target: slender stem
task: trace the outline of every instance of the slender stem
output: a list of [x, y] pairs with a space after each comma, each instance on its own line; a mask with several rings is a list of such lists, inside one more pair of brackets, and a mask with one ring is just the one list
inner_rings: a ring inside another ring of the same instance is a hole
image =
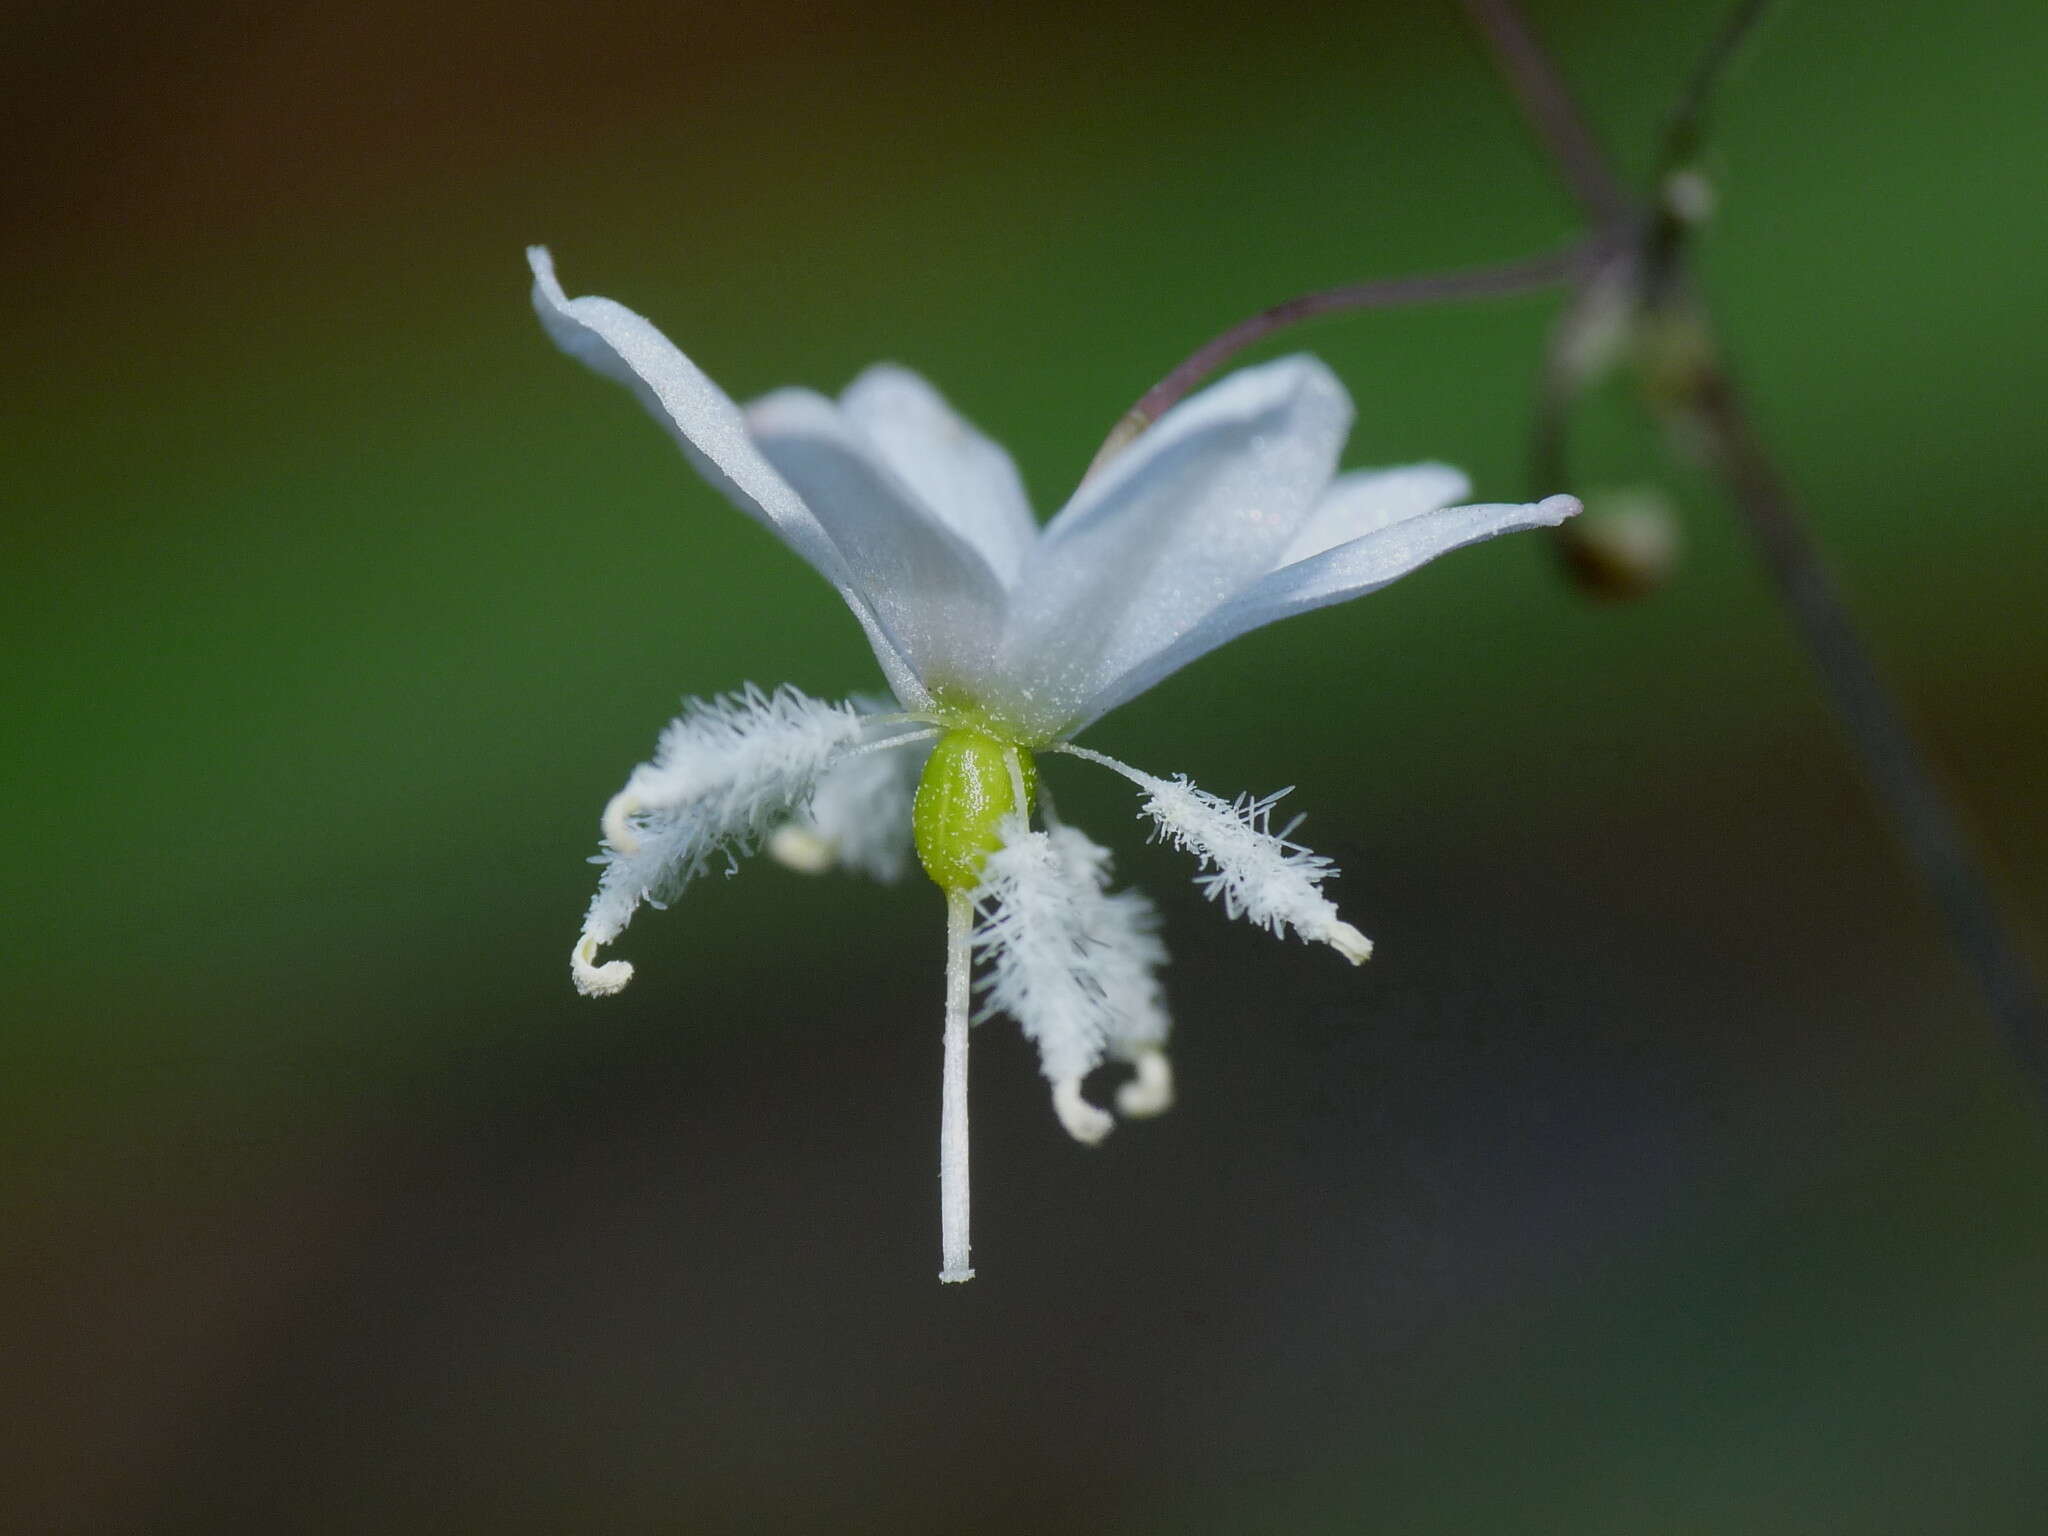
[[947, 892], [947, 940], [941, 1145], [942, 1282], [963, 1282], [974, 1278], [969, 1259], [970, 1216], [968, 1078], [970, 1024], [969, 1007], [973, 906], [966, 892]]
[[1683, 282], [1684, 259], [1697, 225], [1697, 217], [1687, 217], [1674, 195], [1676, 178], [1691, 174], [1705, 144], [1710, 114], [1737, 61], [1774, 0], [1737, 0], [1694, 68], [1660, 139], [1656, 169], [1656, 200], [1641, 241], [1640, 282], [1645, 305], [1664, 303]]
[[[1645, 213], [1616, 179], [1549, 56], [1527, 27], [1514, 0], [1461, 0], [1488, 42], [1565, 181], [1601, 228], [1629, 280], [1638, 324], [1676, 323], [1681, 352], [1655, 395], [1699, 437], [1760, 551], [1865, 772], [2034, 1094], [2048, 1108], [2048, 1012], [1947, 801], [1854, 626], [1796, 503], [1762, 444], [1717, 350], [1709, 316], [1692, 291], [1687, 260], [1696, 223], [1672, 204], [1665, 182], [1699, 155], [1712, 107], [1734, 63], [1769, 9], [1769, 0], [1737, 0], [1691, 75], [1660, 144], [1658, 202]], [[1566, 353], [1576, 338], [1569, 317], [1554, 337], [1542, 380], [1531, 459], [1540, 486], [1562, 483], [1567, 415], [1577, 388]], [[1581, 294], [1582, 309], [1597, 297], [1589, 285]]]
[[[1538, 498], [1574, 484], [1570, 463], [1571, 419], [1580, 395], [1625, 353], [1628, 333], [1637, 318], [1640, 261], [1633, 241], [1616, 241], [1608, 260], [1583, 278], [1555, 321], [1539, 359], [1528, 443], [1526, 494]], [[1625, 583], [1617, 586], [1614, 568], [1591, 549], [1582, 520], [1575, 519], [1550, 531], [1549, 541], [1565, 572], [1581, 591], [1605, 597], [1633, 594]]]
[[864, 727], [892, 727], [910, 725], [938, 727], [941, 723], [935, 716], [916, 712], [899, 711], [860, 716]]
[[1092, 475], [1210, 374], [1241, 352], [1289, 326], [1328, 316], [1454, 300], [1505, 297], [1538, 290], [1563, 282], [1589, 263], [1599, 242], [1581, 241], [1559, 251], [1488, 266], [1349, 284], [1297, 296], [1250, 315], [1202, 345], [1144, 393], [1114, 427], [1089, 467]]
[[1696, 157], [1704, 141], [1711, 108], [1734, 63], [1774, 0], [1738, 0], [1705, 52], [1698, 61], [1684, 91], [1666, 126], [1659, 159], [1665, 173]]
[[832, 761], [834, 767], [861, 757], [937, 738], [942, 733], [938, 727], [928, 727], [898, 734], [852, 746], [836, 755]]
[[1098, 752], [1066, 742], [1055, 742], [1047, 749], [1098, 764], [1120, 775], [1141, 788], [1149, 789], [1160, 782], [1125, 763]]
[[1016, 811], [1025, 818], [1028, 825], [1031, 807], [1029, 802], [1018, 749], [1012, 746], [1005, 748], [1005, 759]]
[[1530, 442], [1528, 494], [1542, 495], [1570, 484], [1567, 455], [1569, 415], [1589, 369], [1573, 357], [1589, 327], [1602, 323], [1592, 313], [1602, 285], [1597, 281], [1580, 286], [1553, 326], [1551, 336], [1540, 361]]
[[1597, 226], [1610, 227], [1625, 221], [1633, 211], [1633, 198], [1614, 171], [1550, 56], [1530, 31], [1513, 0], [1462, 0], [1465, 12], [1484, 37], [1531, 124], [1576, 201]]
[[1943, 918], [1952, 942], [1980, 989], [2014, 1058], [2044, 1105], [2048, 1105], [2048, 1021], [2031, 975], [2001, 917], [1951, 810], [1854, 626], [1796, 502], [1757, 438], [1731, 379], [1721, 369], [1708, 368], [1690, 393], [1688, 419], [1698, 428], [1748, 527], [1858, 755], [1869, 783], [1890, 814], [1893, 826]]

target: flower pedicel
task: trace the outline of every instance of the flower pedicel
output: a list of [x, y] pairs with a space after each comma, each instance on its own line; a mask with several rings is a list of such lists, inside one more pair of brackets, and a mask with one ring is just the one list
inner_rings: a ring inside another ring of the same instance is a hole
[[967, 1072], [971, 968], [981, 962], [985, 1013], [1010, 1013], [1038, 1047], [1060, 1123], [1081, 1142], [1099, 1142], [1114, 1120], [1082, 1095], [1085, 1076], [1108, 1058], [1134, 1069], [1116, 1098], [1124, 1115], [1158, 1114], [1173, 1100], [1156, 910], [1140, 892], [1109, 890], [1109, 854], [1077, 829], [1039, 812], [1035, 754], [1060, 752], [1104, 766], [1136, 785], [1155, 832], [1201, 861], [1200, 885], [1232, 915], [1330, 946], [1356, 965], [1372, 947], [1320, 890], [1334, 867], [1269, 824], [1276, 796], [1228, 800], [1072, 745], [1083, 728], [1203, 654], [1260, 625], [1374, 590], [1446, 552], [1508, 531], [1556, 525], [1580, 509], [1568, 495], [1524, 505], [1453, 505], [1468, 489], [1461, 473], [1436, 464], [1336, 475], [1353, 408], [1341, 384], [1318, 360], [1298, 355], [1237, 372], [1175, 408], [1086, 480], [1063, 510], [1039, 528], [1010, 459], [916, 375], [886, 364], [867, 371], [838, 399], [783, 389], [741, 410], [646, 320], [604, 297], [566, 298], [544, 248], [530, 249], [534, 306], [561, 349], [633, 390], [707, 480], [837, 587], [867, 636], [895, 700], [824, 704], [789, 688], [690, 702], [603, 812], [602, 877], [571, 958], [575, 985], [589, 996], [617, 992], [633, 975], [628, 961], [598, 959], [643, 902], [661, 906], [706, 869], [766, 843], [786, 864], [816, 872], [837, 863], [890, 878], [914, 851], [947, 900], [948, 923], [941, 1142], [942, 1281], [970, 1279]]

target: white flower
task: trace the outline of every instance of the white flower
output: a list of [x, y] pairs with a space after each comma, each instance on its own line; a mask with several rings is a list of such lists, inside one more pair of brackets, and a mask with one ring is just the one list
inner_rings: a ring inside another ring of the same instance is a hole
[[1070, 743], [1088, 724], [1209, 651], [1265, 623], [1372, 591], [1449, 551], [1508, 531], [1556, 525], [1580, 509], [1568, 495], [1525, 505], [1457, 505], [1467, 481], [1444, 465], [1336, 474], [1353, 409], [1343, 387], [1322, 363], [1300, 355], [1240, 371], [1176, 407], [1086, 481], [1041, 529], [1010, 459], [913, 373], [887, 364], [868, 370], [835, 401], [805, 390], [779, 390], [742, 411], [646, 320], [603, 297], [566, 298], [545, 249], [531, 249], [534, 306], [562, 349], [633, 390], [710, 484], [780, 538], [837, 589], [866, 634], [900, 709], [825, 705], [787, 689], [690, 704], [604, 813], [604, 878], [572, 957], [576, 985], [589, 994], [617, 991], [632, 967], [595, 956], [621, 933], [638, 903], [668, 901], [703, 868], [767, 841], [782, 862], [813, 871], [840, 864], [888, 878], [915, 849], [949, 902], [945, 1072], [941, 1141], [944, 1280], [967, 1279], [966, 1045], [972, 956], [986, 963], [988, 1007], [1014, 1015], [1039, 1047], [1061, 1121], [1079, 1140], [1098, 1141], [1113, 1121], [1081, 1095], [1082, 1079], [1109, 1056], [1136, 1069], [1118, 1096], [1125, 1114], [1157, 1113], [1172, 1101], [1156, 914], [1142, 895], [1107, 891], [1107, 853], [1070, 826], [1033, 827], [1037, 752], [1060, 751], [1107, 766], [1137, 784], [1158, 833], [1203, 861], [1200, 883], [1233, 916], [1331, 945], [1355, 965], [1371, 948], [1320, 890], [1333, 866], [1267, 825], [1275, 796], [1225, 801], [1180, 779], [1159, 779]]

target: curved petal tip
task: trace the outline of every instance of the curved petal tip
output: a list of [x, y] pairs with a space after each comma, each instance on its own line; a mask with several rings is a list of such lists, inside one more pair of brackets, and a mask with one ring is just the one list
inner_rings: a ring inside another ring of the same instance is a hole
[[572, 951], [572, 975], [577, 990], [585, 996], [596, 997], [616, 994], [626, 986], [634, 974], [634, 968], [630, 962], [618, 960], [598, 964], [595, 959], [599, 941], [587, 937], [580, 940]]
[[535, 283], [559, 302], [564, 298], [557, 278], [551, 253], [545, 245], [536, 244], [526, 247], [526, 257]]
[[1117, 1096], [1118, 1109], [1127, 1117], [1142, 1118], [1160, 1115], [1172, 1107], [1175, 1098], [1173, 1076], [1170, 1062], [1164, 1052], [1155, 1048], [1144, 1051], [1134, 1061], [1134, 1077], [1119, 1088]]

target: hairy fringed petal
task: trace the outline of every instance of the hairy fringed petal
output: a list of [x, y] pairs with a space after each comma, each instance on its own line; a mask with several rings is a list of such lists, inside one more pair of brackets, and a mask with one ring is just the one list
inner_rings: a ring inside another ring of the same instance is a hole
[[[1081, 1098], [1080, 1082], [1109, 1054], [1134, 1062], [1158, 1055], [1170, 1026], [1156, 972], [1166, 958], [1153, 905], [1138, 892], [1107, 893], [1109, 853], [1070, 825], [1035, 832], [1016, 816], [1002, 827], [1002, 845], [986, 859], [974, 945], [987, 970], [983, 985], [987, 1013], [1009, 1013], [1039, 1049], [1043, 1073], [1053, 1086], [1055, 1108], [1068, 1132], [1083, 1142], [1098, 1142], [1112, 1127], [1110, 1116]], [[1157, 1112], [1147, 1103], [1136, 1112]]]
[[1109, 1003], [1095, 967], [1095, 945], [1086, 923], [1088, 900], [1096, 891], [1086, 872], [1071, 868], [1046, 832], [1030, 830], [1021, 818], [1013, 818], [1002, 827], [1003, 843], [986, 857], [974, 942], [978, 957], [988, 966], [982, 985], [986, 1003], [983, 1018], [998, 1011], [1011, 1015], [1039, 1048], [1044, 1075], [1053, 1082], [1081, 1078], [1101, 1062], [1109, 1032]]
[[1055, 854], [1073, 879], [1083, 925], [1095, 943], [1095, 973], [1107, 1003], [1106, 1044], [1111, 1055], [1129, 1062], [1141, 1052], [1163, 1045], [1172, 1027], [1157, 971], [1169, 958], [1159, 935], [1160, 916], [1154, 903], [1139, 890], [1108, 891], [1111, 853], [1072, 825], [1060, 824], [1047, 831]]
[[[912, 808], [917, 783], [930, 747], [906, 746], [899, 749], [865, 752], [841, 758], [819, 778], [807, 809], [801, 807], [771, 833], [767, 848], [780, 863], [805, 874], [822, 874], [836, 867], [894, 884], [908, 870], [913, 853]], [[858, 696], [851, 702], [864, 714], [880, 714], [891, 707], [874, 696]]]
[[1290, 928], [1305, 940], [1330, 944], [1355, 965], [1371, 954], [1371, 943], [1356, 928], [1340, 919], [1334, 904], [1321, 891], [1322, 882], [1337, 872], [1331, 860], [1289, 840], [1295, 821], [1276, 833], [1269, 828], [1272, 810], [1287, 789], [1260, 798], [1243, 793], [1231, 802], [1193, 785], [1182, 775], [1170, 781], [1141, 776], [1147, 795], [1142, 808], [1155, 822], [1160, 836], [1200, 859], [1208, 869], [1196, 879], [1208, 897], [1222, 902], [1228, 916], [1245, 918], [1277, 935]]
[[741, 691], [707, 701], [692, 699], [661, 735], [652, 761], [638, 766], [604, 812], [607, 847], [595, 860], [605, 867], [573, 955], [572, 971], [578, 989], [591, 996], [616, 992], [630, 980], [633, 967], [622, 960], [596, 965], [594, 951], [619, 936], [642, 901], [659, 906], [674, 898], [716, 860], [733, 861], [806, 800], [835, 759], [863, 734], [863, 716], [851, 704], [825, 704], [786, 686], [768, 694], [750, 685]]

